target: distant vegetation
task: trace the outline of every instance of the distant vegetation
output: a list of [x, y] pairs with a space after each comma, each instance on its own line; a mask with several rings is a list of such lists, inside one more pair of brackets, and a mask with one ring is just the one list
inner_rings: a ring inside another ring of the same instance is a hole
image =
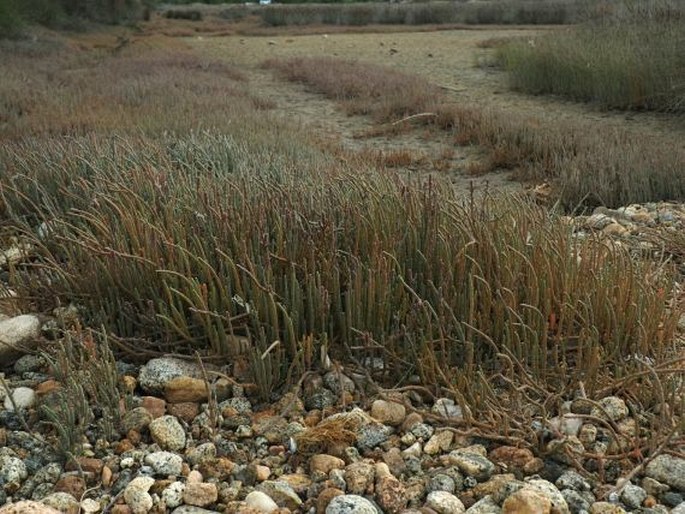
[[665, 0], [652, 2], [627, 2], [610, 6], [597, 18], [586, 24], [564, 32], [556, 32], [527, 41], [514, 42], [499, 49], [498, 60], [509, 73], [511, 86], [515, 89], [534, 94], [552, 94], [561, 95], [577, 100], [592, 102], [607, 108], [685, 111], [685, 8], [683, 3]]
[[57, 28], [74, 28], [82, 20], [87, 20], [106, 23], [119, 23], [141, 17], [150, 4], [145, 0], [0, 0], [0, 37], [15, 37], [20, 35], [26, 24], [35, 23]]

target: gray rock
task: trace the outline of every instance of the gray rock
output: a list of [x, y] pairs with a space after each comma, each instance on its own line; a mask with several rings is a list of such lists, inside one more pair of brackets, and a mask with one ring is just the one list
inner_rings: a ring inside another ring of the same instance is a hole
[[263, 482], [256, 487], [256, 490], [264, 493], [274, 500], [279, 507], [285, 507], [294, 512], [303, 502], [293, 489], [291, 485], [286, 482], [279, 480], [274, 481], [268, 480]]
[[620, 495], [620, 499], [624, 504], [632, 509], [636, 509], [640, 507], [647, 496], [646, 491], [640, 487], [635, 485], [631, 483], [627, 483], [623, 488]]
[[539, 479], [526, 480], [524, 487], [526, 488], [530, 488], [540, 493], [551, 501], [552, 505], [553, 511], [559, 514], [569, 514], [569, 509], [565, 499], [561, 492], [551, 483], [545, 480]]
[[610, 396], [602, 399], [597, 403], [603, 408], [593, 407], [591, 411], [591, 415], [598, 417], [605, 418], [607, 414], [609, 418], [614, 421], [619, 421], [627, 417], [629, 413], [628, 408], [623, 400], [614, 396]]
[[432, 413], [446, 418], [453, 419], [463, 419], [463, 413], [462, 409], [454, 400], [447, 398], [438, 398], [435, 402], [431, 410]]
[[666, 484], [680, 491], [685, 491], [685, 459], [676, 457], [668, 454], [660, 454], [647, 464], [645, 471], [646, 476], [658, 481]]
[[351, 393], [355, 392], [355, 384], [352, 379], [340, 372], [332, 371], [323, 376], [323, 381], [326, 387], [339, 396], [343, 391]]
[[36, 316], [32, 315], [21, 315], [6, 320], [0, 321], [0, 362], [7, 365], [23, 354], [34, 349], [37, 345], [41, 332], [42, 321]]
[[4, 408], [9, 411], [14, 411], [14, 408], [21, 409], [27, 409], [33, 406], [36, 400], [36, 395], [32, 388], [26, 387], [18, 387], [12, 391], [10, 396], [5, 397], [4, 404]]
[[250, 402], [247, 398], [241, 397], [234, 397], [224, 401], [219, 404], [219, 409], [220, 411], [228, 407], [232, 408], [239, 414], [248, 414], [252, 412], [252, 406]]
[[556, 480], [555, 484], [560, 490], [569, 489], [580, 491], [587, 491], [591, 490], [591, 484], [577, 472], [573, 470], [569, 470], [564, 473]]
[[217, 449], [215, 444], [211, 442], [206, 442], [188, 450], [186, 454], [186, 459], [188, 463], [194, 466], [208, 460], [215, 458], [217, 454]]
[[379, 423], [369, 423], [359, 428], [357, 435], [357, 446], [361, 451], [370, 450], [376, 447], [387, 440], [392, 432], [391, 428]]
[[138, 380], [143, 390], [149, 393], [163, 393], [166, 385], [170, 381], [175, 378], [183, 376], [188, 376], [194, 378], [203, 378], [202, 370], [196, 363], [169, 357], [156, 358], [151, 360], [140, 369]]
[[186, 441], [186, 435], [182, 426], [174, 416], [166, 415], [152, 421], [149, 426], [150, 433], [153, 439], [162, 449], [166, 449], [174, 451], [180, 451], [185, 447]]
[[434, 433], [434, 428], [431, 426], [424, 423], [417, 423], [411, 427], [410, 433], [417, 438], [422, 439], [427, 442]]
[[250, 507], [261, 512], [268, 513], [272, 512], [278, 509], [278, 506], [275, 501], [266, 494], [260, 491], [254, 491], [249, 493], [245, 499], [246, 504]]
[[167, 508], [175, 508], [179, 506], [183, 503], [183, 495], [185, 488], [185, 484], [179, 481], [175, 481], [168, 485], [162, 492], [162, 498], [164, 501]]
[[375, 505], [370, 501], [358, 495], [342, 495], [333, 498], [325, 510], [325, 514], [378, 514], [378, 511]]
[[582, 512], [588, 512], [594, 500], [590, 501], [581, 493], [573, 489], [563, 489], [561, 493], [567, 504], [571, 514], [579, 514]]
[[671, 510], [671, 514], [685, 514], [685, 502], [683, 502]]
[[479, 481], [484, 481], [489, 479], [495, 471], [495, 465], [485, 457], [478, 454], [456, 450], [449, 453], [449, 459], [450, 463], [456, 465], [463, 473], [472, 477]]
[[78, 512], [80, 507], [79, 502], [71, 495], [65, 492], [55, 492], [46, 497], [40, 502], [61, 512]]
[[173, 510], [171, 514], [221, 514], [220, 512], [212, 510], [208, 510], [200, 507], [184, 505]]
[[465, 514], [499, 514], [502, 512], [502, 508], [498, 505], [490, 495], [487, 495], [467, 509]]
[[426, 489], [428, 492], [439, 491], [444, 491], [452, 494], [455, 492], [456, 488], [455, 480], [450, 476], [446, 474], [442, 473], [438, 473], [431, 477], [429, 481]]
[[326, 408], [331, 407], [337, 402], [337, 396], [330, 389], [322, 387], [309, 394], [304, 398], [305, 407], [310, 410], [315, 409], [322, 410]]
[[144, 460], [145, 464], [151, 466], [156, 476], [178, 476], [181, 474], [183, 459], [177, 454], [165, 451], [160, 451], [151, 453], [145, 456]]
[[466, 510], [462, 502], [455, 495], [442, 491], [435, 491], [430, 493], [429, 493], [426, 499], [426, 507], [430, 508], [439, 514], [463, 514]]
[[27, 354], [20, 357], [14, 364], [13, 369], [18, 375], [22, 375], [23, 373], [40, 371], [46, 364], [45, 359], [40, 355]]
[[13, 456], [4, 456], [0, 458], [0, 477], [5, 483], [20, 484], [28, 477], [28, 472], [26, 466], [22, 460]]
[[685, 501], [685, 498], [683, 498], [683, 495], [672, 491], [667, 491], [660, 495], [659, 500], [665, 505], [671, 507], [675, 507], [679, 505]]

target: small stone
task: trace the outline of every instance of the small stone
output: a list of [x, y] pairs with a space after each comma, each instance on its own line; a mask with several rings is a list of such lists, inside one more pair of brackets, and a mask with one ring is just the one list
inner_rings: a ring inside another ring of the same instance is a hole
[[275, 501], [266, 494], [262, 492], [258, 491], [254, 491], [249, 493], [245, 499], [245, 503], [250, 507], [260, 512], [267, 513], [273, 512], [279, 508]]
[[9, 411], [14, 411], [15, 405], [17, 409], [27, 409], [33, 406], [36, 400], [36, 394], [34, 390], [28, 387], [18, 387], [13, 390], [10, 396], [5, 397], [4, 408]]
[[187, 376], [180, 376], [171, 379], [166, 384], [164, 388], [164, 393], [166, 400], [170, 403], [197, 402], [201, 403], [206, 401], [208, 397], [208, 390], [206, 382], [199, 378], [195, 378]]
[[593, 424], [585, 423], [581, 428], [578, 437], [581, 442], [585, 448], [590, 448], [592, 444], [596, 442], [598, 431], [597, 427]]
[[591, 501], [578, 491], [571, 489], [565, 489], [561, 492], [569, 508], [570, 512], [574, 514], [578, 513], [582, 511], [589, 511], [591, 505], [594, 501], [594, 498]]
[[100, 459], [89, 457], [79, 457], [77, 460], [78, 466], [82, 471], [87, 473], [91, 473], [97, 476], [100, 476], [102, 472], [104, 466], [104, 462]]
[[376, 508], [372, 502], [358, 495], [347, 494], [336, 496], [331, 500], [325, 510], [325, 514], [377, 514]]
[[122, 429], [123, 433], [127, 433], [132, 430], [141, 431], [150, 425], [153, 419], [153, 417], [149, 411], [142, 407], [137, 407], [125, 413], [122, 419]]
[[596, 417], [605, 418], [607, 416], [614, 421], [619, 421], [627, 417], [629, 413], [628, 408], [623, 400], [614, 396], [610, 396], [602, 399], [598, 402], [599, 407], [592, 407], [591, 414]]
[[188, 423], [192, 423], [193, 421], [198, 415], [200, 411], [200, 404], [193, 402], [182, 402], [184, 403], [167, 404], [166, 409], [168, 414], [176, 417]]
[[371, 491], [372, 489], [375, 478], [375, 467], [367, 462], [361, 461], [353, 463], [346, 467], [344, 476], [347, 487], [347, 491], [351, 494], [356, 494], [361, 495]]
[[185, 376], [197, 378], [202, 378], [203, 375], [202, 370], [196, 363], [169, 357], [156, 358], [151, 360], [140, 369], [139, 380], [141, 386], [147, 393], [162, 393], [167, 383], [176, 377]]
[[423, 419], [421, 415], [417, 412], [412, 412], [407, 415], [401, 426], [401, 430], [406, 433], [406, 432], [410, 432], [413, 426], [419, 423], [423, 423]]
[[426, 507], [430, 508], [439, 514], [460, 514], [465, 512], [466, 510], [462, 502], [455, 495], [442, 491], [434, 491], [429, 493], [426, 499]]
[[256, 490], [263, 492], [273, 499], [279, 507], [284, 507], [294, 511], [298, 509], [302, 503], [302, 501], [290, 485], [286, 482], [278, 480], [274, 481], [267, 480], [257, 486]]
[[166, 415], [152, 421], [149, 426], [150, 433], [153, 439], [161, 448], [176, 451], [182, 450], [185, 446], [186, 442], [186, 437], [184, 429], [174, 416]]
[[54, 489], [55, 492], [64, 492], [75, 498], [81, 498], [86, 490], [86, 483], [84, 479], [76, 475], [65, 475], [55, 484]]
[[210, 461], [216, 458], [217, 453], [217, 449], [215, 444], [211, 442], [206, 442], [195, 447], [188, 449], [186, 453], [186, 459], [192, 466], [197, 465], [207, 461]]
[[387, 475], [377, 480], [375, 493], [376, 500], [385, 513], [392, 514], [397, 514], [407, 506], [408, 500], [405, 486], [397, 479], [391, 475]]
[[103, 466], [103, 467], [101, 475], [101, 479], [103, 486], [107, 488], [111, 486], [112, 482], [113, 474], [112, 469], [107, 466]]
[[371, 416], [382, 423], [393, 426], [397, 426], [402, 423], [406, 415], [406, 409], [404, 405], [398, 403], [379, 399], [379, 400], [374, 401], [371, 407]]
[[218, 498], [218, 490], [216, 484], [204, 482], [199, 483], [195, 482], [187, 482], [183, 495], [184, 502], [189, 505], [201, 507], [205, 507], [216, 502]]
[[61, 514], [60, 511], [42, 503], [33, 501], [21, 501], [16, 503], [6, 504], [0, 508], [0, 514]]
[[345, 466], [345, 461], [337, 457], [326, 454], [316, 454], [310, 460], [310, 472], [320, 472], [327, 475], [333, 469], [343, 469]]
[[653, 479], [666, 484], [680, 491], [685, 491], [685, 459], [666, 454], [661, 454], [648, 463], [645, 470], [645, 475]]
[[587, 491], [591, 490], [591, 485], [577, 472], [573, 470], [569, 470], [564, 473], [556, 480], [555, 484], [560, 490], [567, 489], [572, 489], [578, 491]]
[[499, 514], [502, 512], [502, 508], [497, 504], [491, 496], [485, 496], [480, 500], [467, 509], [465, 514]]
[[411, 457], [419, 458], [423, 453], [421, 444], [418, 442], [416, 442], [401, 452], [402, 456], [406, 459], [406, 458]]
[[673, 491], [668, 491], [661, 494], [660, 499], [663, 504], [670, 507], [674, 507], [678, 506], [685, 501], [682, 494], [677, 493]]
[[80, 509], [80, 505], [78, 501], [68, 493], [62, 492], [55, 492], [42, 499], [41, 502], [59, 511], [64, 514], [78, 514]]
[[526, 465], [535, 458], [531, 450], [524, 448], [519, 448], [511, 446], [500, 446], [491, 451], [488, 456], [491, 461], [501, 466], [503, 466], [506, 471], [523, 470]]
[[524, 487], [507, 498], [502, 505], [502, 514], [517, 514], [521, 513], [532, 514], [550, 514], [552, 511], [552, 504], [550, 500], [541, 493], [529, 488]]
[[340, 372], [336, 371], [332, 371], [323, 376], [324, 385], [333, 392], [339, 395], [344, 392], [354, 393], [355, 389], [355, 384], [352, 379]]
[[153, 508], [153, 500], [151, 496], [148, 492], [154, 483], [154, 479], [150, 477], [136, 477], [125, 487], [123, 495], [125, 503], [130, 507], [133, 514], [146, 514]]
[[620, 497], [621, 501], [627, 506], [632, 509], [637, 509], [642, 506], [643, 501], [646, 499], [647, 495], [646, 491], [640, 487], [630, 483], [627, 483], [623, 488], [621, 492]]
[[468, 453], [461, 450], [453, 451], [449, 454], [449, 462], [457, 466], [464, 473], [475, 478], [476, 480], [481, 481], [487, 480], [491, 477], [495, 470], [494, 464], [484, 457], [475, 453]]
[[153, 468], [155, 475], [160, 476], [180, 476], [183, 462], [182, 457], [174, 453], [163, 451], [151, 453], [145, 456], [144, 461], [145, 463]]
[[626, 512], [623, 508], [616, 504], [607, 502], [594, 502], [590, 508], [590, 514], [625, 514]]
[[318, 514], [322, 514], [326, 512], [326, 509], [334, 497], [345, 495], [343, 491], [335, 488], [330, 487], [321, 491], [316, 500], [316, 511]]
[[185, 488], [185, 484], [179, 481], [175, 481], [168, 485], [162, 492], [162, 498], [165, 504], [169, 508], [173, 508], [177, 507], [181, 505], [183, 501], [183, 495]]
[[649, 494], [655, 496], [659, 496], [669, 490], [669, 486], [649, 477], [644, 477], [641, 482], [642, 488]]
[[151, 415], [154, 420], [162, 416], [166, 413], [166, 400], [152, 396], [143, 396], [140, 406], [146, 409]]
[[11, 456], [2, 456], [0, 459], [0, 478], [7, 484], [16, 484], [18, 485], [28, 477], [28, 471], [25, 463], [19, 458]]
[[577, 415], [571, 413], [567, 413], [560, 417], [557, 417], [550, 420], [550, 426], [555, 430], [565, 436], [578, 436], [579, 433], [583, 425], [583, 418]]
[[101, 505], [94, 499], [87, 498], [82, 500], [80, 504], [81, 510], [84, 514], [95, 514], [101, 511]]
[[462, 409], [454, 400], [447, 398], [441, 398], [436, 400], [431, 410], [432, 413], [436, 415], [452, 419], [463, 419], [463, 413]]
[[388, 440], [389, 437], [392, 430], [391, 428], [380, 423], [370, 423], [361, 427], [360, 427], [357, 433], [357, 447], [362, 451], [371, 450]]
[[447, 430], [443, 430], [433, 434], [426, 444], [424, 445], [423, 452], [429, 455], [434, 455], [448, 450], [454, 438], [453, 432]]
[[529, 488], [541, 494], [551, 501], [552, 511], [555, 514], [569, 514], [569, 508], [561, 492], [551, 483], [545, 480], [539, 479], [530, 479], [525, 483], [524, 488]]

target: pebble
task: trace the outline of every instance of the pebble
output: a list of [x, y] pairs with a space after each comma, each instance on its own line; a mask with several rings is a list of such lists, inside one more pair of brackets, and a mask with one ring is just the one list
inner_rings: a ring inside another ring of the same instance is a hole
[[61, 512], [43, 503], [25, 500], [15, 503], [8, 504], [0, 507], [0, 514], [61, 514]]
[[176, 418], [170, 415], [166, 415], [152, 421], [149, 426], [150, 433], [153, 439], [161, 448], [174, 451], [182, 450], [186, 444], [186, 435], [182, 426]]
[[646, 476], [653, 479], [668, 485], [680, 491], [685, 491], [685, 459], [673, 456], [669, 454], [662, 454], [657, 456], [647, 464], [645, 471]]
[[401, 424], [406, 416], [406, 409], [403, 404], [380, 399], [375, 401], [374, 401], [371, 407], [371, 416], [381, 423], [393, 426], [397, 426]]
[[495, 471], [495, 465], [485, 457], [476, 453], [472, 453], [460, 450], [450, 452], [449, 457], [450, 463], [456, 465], [465, 474], [473, 477], [479, 481], [484, 481], [489, 479]]
[[80, 509], [80, 504], [74, 497], [67, 493], [63, 492], [56, 492], [47, 496], [40, 501], [45, 504], [65, 514], [78, 514]]
[[34, 390], [28, 387], [18, 387], [12, 391], [11, 395], [5, 397], [4, 404], [4, 408], [9, 411], [14, 411], [15, 405], [17, 409], [28, 409], [34, 405], [36, 400], [36, 394]]
[[153, 508], [153, 500], [151, 496], [148, 492], [154, 483], [154, 479], [150, 477], [136, 477], [125, 487], [123, 495], [124, 500], [131, 510], [133, 514], [146, 514]]
[[640, 487], [630, 483], [628, 483], [623, 488], [620, 495], [621, 502], [631, 509], [637, 509], [642, 506], [643, 502], [647, 497], [646, 491]]
[[250, 507], [260, 512], [267, 513], [271, 513], [279, 508], [275, 501], [266, 494], [260, 491], [254, 491], [249, 493], [245, 499], [246, 504]]
[[316, 454], [310, 460], [310, 472], [319, 472], [328, 475], [332, 469], [343, 469], [345, 466], [345, 461], [337, 457], [326, 454]]
[[161, 476], [177, 476], [181, 474], [183, 461], [182, 457], [174, 453], [163, 451], [150, 453], [144, 457], [144, 463], [152, 467], [156, 475]]
[[164, 386], [164, 395], [166, 400], [170, 403], [199, 402], [201, 403], [206, 401], [208, 397], [208, 391], [206, 382], [202, 379], [188, 376], [180, 376], [170, 379]]
[[502, 510], [503, 514], [550, 514], [552, 511], [552, 503], [549, 498], [534, 489], [524, 487], [507, 498], [502, 505]]
[[168, 485], [162, 492], [161, 496], [165, 503], [167, 507], [172, 508], [178, 507], [182, 504], [183, 500], [183, 495], [185, 488], [185, 484], [179, 481], [175, 481]]
[[455, 495], [442, 491], [433, 491], [427, 495], [425, 506], [432, 509], [439, 514], [460, 514], [466, 511], [464, 504]]
[[449, 398], [438, 398], [435, 402], [431, 410], [433, 414], [451, 419], [463, 419], [463, 412], [461, 407], [453, 400]]
[[218, 490], [216, 484], [207, 482], [192, 482], [188, 481], [183, 492], [183, 501], [189, 505], [201, 507], [206, 507], [216, 502], [218, 498]]
[[596, 406], [592, 408], [591, 415], [596, 417], [605, 418], [608, 416], [611, 421], [619, 421], [627, 417], [629, 413], [628, 407], [622, 399], [614, 396], [610, 396], [601, 399], [598, 403], [599, 407]]
[[138, 380], [143, 390], [149, 393], [163, 393], [165, 387], [172, 379], [183, 376], [198, 378], [202, 378], [203, 375], [202, 370], [197, 363], [170, 357], [162, 357], [149, 360], [140, 370]]
[[257, 486], [256, 490], [264, 493], [274, 500], [279, 507], [284, 507], [294, 511], [302, 505], [302, 500], [288, 483], [280, 480], [267, 480]]
[[377, 510], [375, 506], [372, 502], [361, 496], [350, 494], [339, 495], [332, 498], [325, 510], [325, 514], [377, 514]]
[[454, 433], [446, 429], [433, 434], [424, 446], [423, 451], [429, 455], [433, 455], [447, 451], [450, 447], [454, 438]]

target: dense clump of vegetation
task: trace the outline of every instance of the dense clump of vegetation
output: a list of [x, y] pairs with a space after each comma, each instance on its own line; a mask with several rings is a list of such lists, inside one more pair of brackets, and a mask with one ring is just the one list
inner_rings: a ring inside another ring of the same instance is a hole
[[140, 18], [144, 15], [145, 11], [152, 3], [145, 0], [0, 0], [0, 37], [16, 37], [20, 35], [26, 24], [35, 23], [57, 28], [76, 28], [81, 20], [86, 20], [105, 23], [119, 23]]
[[685, 13], [682, 3], [659, 1], [610, 5], [600, 16], [583, 25], [569, 30], [503, 46], [499, 50], [498, 60], [509, 73], [511, 86], [515, 89], [534, 94], [550, 94], [561, 95], [577, 100], [592, 102], [606, 108], [685, 111]]
[[601, 131], [589, 123], [567, 122], [551, 125], [542, 124], [534, 118], [466, 107], [448, 102], [439, 89], [424, 79], [378, 66], [329, 58], [296, 58], [282, 61], [272, 60], [264, 63], [290, 80], [301, 82], [338, 101], [351, 114], [369, 114], [381, 122], [397, 124], [403, 117], [419, 115], [419, 121], [439, 129], [453, 131], [456, 143], [475, 144], [488, 150], [490, 155], [479, 171], [494, 169], [516, 169], [519, 179], [552, 180], [559, 186], [561, 204], [568, 209], [597, 204], [616, 206], [637, 202], [685, 198], [685, 178], [682, 173], [685, 151], [675, 142], [656, 140], [625, 130]]

